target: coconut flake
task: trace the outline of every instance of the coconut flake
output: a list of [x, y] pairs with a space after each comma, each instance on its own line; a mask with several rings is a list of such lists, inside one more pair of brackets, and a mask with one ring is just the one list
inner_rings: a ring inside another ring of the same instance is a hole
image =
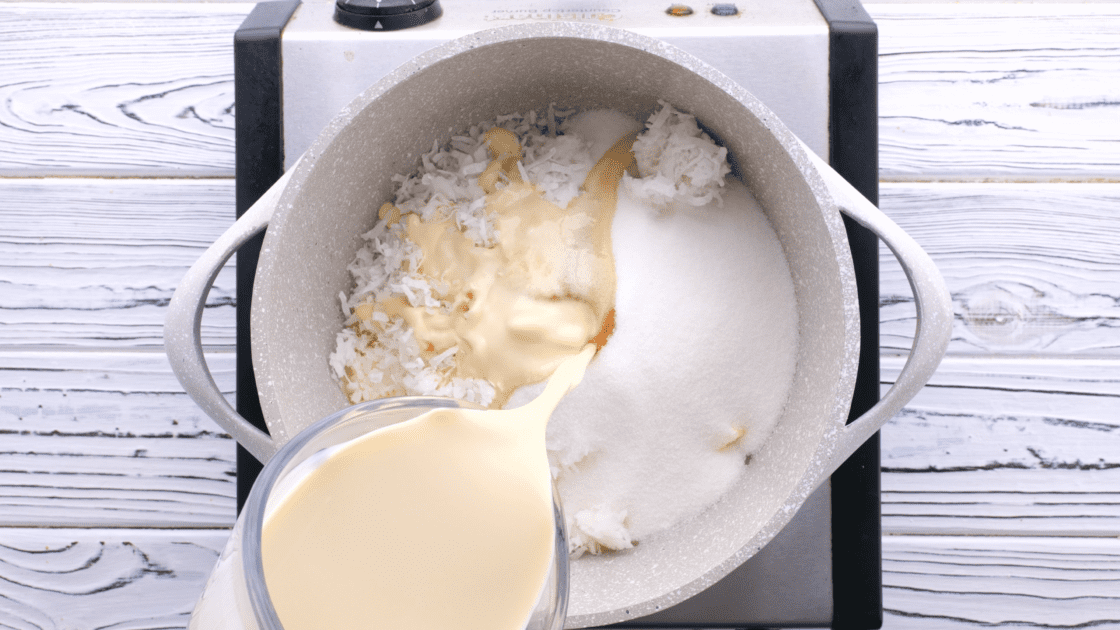
[[730, 170], [726, 148], [720, 147], [697, 125], [695, 117], [678, 111], [664, 101], [659, 101], [661, 108], [648, 119], [645, 132], [638, 136], [634, 144], [634, 153], [640, 178], [625, 176], [623, 182], [624, 188], [638, 199], [663, 210], [669, 209], [674, 203], [694, 207], [701, 207], [713, 201], [722, 206], [721, 189]]

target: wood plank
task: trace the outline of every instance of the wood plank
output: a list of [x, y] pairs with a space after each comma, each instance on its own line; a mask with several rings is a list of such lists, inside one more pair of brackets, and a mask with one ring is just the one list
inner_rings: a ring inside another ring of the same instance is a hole
[[[881, 208], [932, 256], [951, 290], [956, 317], [950, 353], [1031, 356], [1071, 355], [1101, 357], [1120, 357], [1120, 217], [1120, 184], [1054, 184], [886, 183], [881, 188]], [[900, 266], [887, 248], [880, 247], [881, 343], [884, 352], [904, 353], [911, 347], [916, 321], [911, 291]]]
[[[1120, 414], [1120, 360], [983, 359], [948, 357], [928, 384], [882, 431], [882, 504], [884, 532], [897, 533], [1088, 535], [1120, 536]], [[883, 384], [893, 383], [903, 363], [901, 358], [891, 357], [883, 359]]]
[[[235, 451], [234, 442], [185, 395], [162, 352], [3, 352], [0, 359], [0, 526], [147, 527], [231, 527], [235, 512]], [[207, 355], [217, 383], [226, 393], [233, 390], [234, 366], [233, 353], [212, 352]]]
[[[965, 178], [1116, 178], [1120, 172], [1120, 153], [1113, 119], [1120, 102], [1120, 71], [1112, 61], [1119, 47], [1115, 37], [1120, 11], [1115, 5], [1017, 4], [944, 5], [868, 4], [869, 11], [880, 27], [881, 167], [884, 177], [896, 179]], [[0, 72], [6, 79], [0, 87], [7, 106], [0, 110], [0, 174], [137, 175], [232, 175], [232, 34], [252, 5], [247, 3], [135, 3], [80, 5], [61, 15], [51, 3], [6, 3], [0, 9]]]
[[[10, 202], [0, 210], [6, 229], [0, 240], [0, 279], [7, 299], [0, 306], [0, 346], [159, 347], [165, 306], [178, 280], [199, 255], [232, 221], [233, 183], [229, 180], [126, 179], [0, 179], [0, 194]], [[946, 184], [894, 183], [883, 185], [881, 207], [933, 256], [954, 294], [958, 317], [950, 352], [961, 353], [1115, 355], [1120, 347], [1120, 255], [1114, 243], [1120, 242], [1116, 208], [1120, 207], [1120, 184]], [[895, 259], [884, 247], [881, 253], [881, 340], [884, 351], [904, 352], [912, 343], [914, 312], [908, 285]], [[205, 344], [230, 346], [234, 343], [234, 282], [231, 262], [212, 290], [202, 330]]]
[[125, 630], [162, 630], [186, 627], [195, 604], [229, 535], [229, 530], [138, 530], [18, 529], [0, 528], [0, 628], [111, 628]]
[[1120, 37], [1120, 5], [1095, 3], [1050, 5], [1045, 3], [993, 4], [868, 4], [866, 8], [879, 27], [880, 170], [882, 178], [895, 180], [982, 179], [1067, 179], [1085, 181], [1101, 178], [1120, 180], [1120, 125], [1115, 124], [1120, 107]]
[[80, 175], [231, 176], [233, 172], [233, 34], [254, 4], [87, 3], [70, 5], [63, 11], [54, 3], [5, 3], [0, 6], [0, 130], [0, 175]]
[[[161, 348], [166, 307], [180, 279], [212, 242], [232, 224], [235, 216], [233, 179], [110, 179], [46, 178], [42, 179], [0, 179], [0, 223], [4, 224], [0, 239], [0, 347], [36, 347]], [[235, 263], [231, 260], [211, 289], [203, 319], [202, 338], [206, 345], [231, 346], [235, 343]]]
[[904, 630], [1025, 626], [1051, 628], [1120, 628], [1120, 540], [1113, 538], [1053, 538], [905, 536], [886, 536], [883, 542], [884, 628]]
[[[1120, 604], [1120, 540], [1095, 538], [990, 538], [923, 536], [887, 536], [884, 540], [884, 581], [885, 627], [893, 629], [956, 628], [1026, 625], [1050, 627], [1118, 627]], [[185, 628], [189, 614], [228, 535], [228, 530], [120, 530], [0, 529], [0, 624], [15, 628], [84, 628], [107, 627], [136, 629]]]
[[[1120, 392], [1120, 362], [1073, 360], [989, 360], [949, 358], [928, 386], [883, 430], [883, 509], [886, 532], [1099, 534], [1120, 536], [1120, 422], [1115, 413]], [[177, 526], [227, 526], [233, 514], [233, 445], [181, 392], [162, 355], [151, 353], [6, 353], [0, 355], [4, 377], [0, 395], [0, 430], [5, 436], [0, 462], [0, 524], [24, 525], [44, 522], [77, 525]], [[232, 390], [232, 355], [210, 353], [223, 389]], [[884, 382], [890, 383], [902, 363], [895, 357], [884, 360]]]

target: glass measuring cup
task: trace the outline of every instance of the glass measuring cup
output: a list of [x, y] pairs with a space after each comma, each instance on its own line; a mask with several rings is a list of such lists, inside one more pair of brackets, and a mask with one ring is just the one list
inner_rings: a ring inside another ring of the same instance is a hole
[[[328, 449], [376, 430], [412, 418], [432, 409], [468, 406], [450, 399], [434, 397], [399, 397], [361, 403], [340, 411], [307, 428], [286, 444], [269, 460], [259, 476], [191, 619], [190, 628], [207, 629], [284, 630], [273, 606], [265, 581], [261, 548], [261, 534], [266, 515], [290, 491], [306, 466], [300, 467]], [[556, 536], [549, 574], [527, 623], [526, 630], [559, 630], [563, 627], [568, 601], [568, 552], [563, 517], [558, 497], [554, 488], [553, 507]]]

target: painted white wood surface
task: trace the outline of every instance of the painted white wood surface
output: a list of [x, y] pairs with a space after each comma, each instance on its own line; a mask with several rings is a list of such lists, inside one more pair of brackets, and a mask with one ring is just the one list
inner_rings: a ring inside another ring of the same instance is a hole
[[[0, 279], [5, 296], [0, 306], [0, 347], [162, 349], [164, 311], [177, 283], [203, 251], [232, 224], [234, 216], [234, 182], [230, 179], [182, 179], [0, 178], [3, 225], [0, 235]], [[203, 320], [202, 339], [205, 345], [231, 348], [235, 343], [235, 264], [232, 259], [211, 288]]]
[[[1115, 412], [1120, 393], [1120, 361], [981, 359], [948, 358], [926, 389], [882, 431], [884, 529], [889, 533], [1017, 534], [1115, 536], [1120, 529], [1120, 417]], [[162, 354], [142, 352], [3, 352], [4, 383], [0, 390], [0, 431], [4, 444], [0, 484], [0, 525], [29, 526], [45, 522], [55, 526], [218, 527], [233, 524], [234, 444], [182, 393]], [[208, 357], [220, 387], [232, 392], [232, 353], [212, 352]], [[883, 368], [884, 382], [891, 382], [902, 360], [886, 359]]]
[[[888, 533], [939, 534], [1098, 536], [1117, 537], [1120, 531], [1120, 360], [971, 358], [947, 357], [928, 385], [881, 432], [883, 528]], [[891, 383], [904, 363], [900, 358], [884, 359], [881, 371], [884, 383]]]
[[1092, 3], [1074, 4], [1017, 3], [971, 4], [947, 3], [866, 5], [878, 27], [880, 47], [880, 172], [883, 179], [910, 180], [1074, 179], [1105, 178], [1115, 182], [1120, 176], [1120, 125], [1116, 124], [1120, 103], [1115, 86], [1120, 84], [1120, 39], [1117, 35], [1120, 5]]
[[[3, 378], [0, 393], [0, 526], [135, 527], [231, 527], [234, 519], [236, 488], [235, 443], [184, 394], [162, 352], [0, 352]], [[234, 391], [234, 353], [213, 351], [207, 356], [216, 381], [224, 393]]]
[[[1115, 23], [1120, 17], [1120, 5], [1109, 3], [1064, 4], [867, 4], [880, 29], [880, 167], [883, 178], [911, 180], [950, 179], [1058, 179], [1117, 178], [1120, 171], [1120, 132], [1114, 122], [1119, 102], [1112, 87], [1120, 82], [1120, 69], [1114, 61], [1120, 52]], [[252, 4], [100, 3], [75, 19], [60, 19], [56, 3], [5, 3], [0, 24], [0, 175], [232, 175], [233, 107], [231, 36]]]
[[[179, 279], [202, 252], [232, 222], [233, 184], [231, 180], [158, 179], [20, 178], [0, 180], [0, 198], [6, 199], [6, 231], [0, 238], [0, 281], [5, 283], [5, 302], [0, 307], [0, 346], [17, 347], [26, 345], [68, 347], [158, 348], [161, 344], [164, 309]], [[890, 183], [882, 185], [880, 205], [934, 257], [954, 294], [958, 316], [951, 353], [1027, 354], [1033, 353], [1117, 356], [1120, 342], [1120, 184], [956, 184]], [[882, 345], [884, 352], [902, 352], [912, 344], [914, 313], [908, 285], [896, 261], [885, 248], [881, 255]], [[204, 318], [203, 341], [212, 347], [234, 344], [233, 262], [218, 277]]]
[[163, 630], [169, 628], [185, 628], [194, 604], [228, 537], [228, 530], [32, 529], [0, 528], [0, 623], [0, 627], [14, 629], [89, 630], [104, 628], [135, 630]]
[[[932, 253], [954, 293], [957, 321], [949, 357], [927, 388], [883, 432], [884, 573], [887, 628], [975, 628], [1002, 625], [1120, 628], [1120, 443], [1118, 327], [1120, 227], [1120, 3], [1046, 4], [867, 4], [880, 29], [882, 207]], [[70, 5], [63, 20], [57, 3], [0, 3], [0, 444], [0, 628], [182, 628], [233, 519], [233, 446], [179, 389], [160, 350], [163, 310], [178, 278], [233, 218], [232, 34], [252, 4], [135, 2]], [[884, 388], [898, 372], [913, 332], [913, 308], [897, 264], [882, 254]], [[233, 276], [221, 273], [204, 320], [203, 334], [220, 387], [232, 393]]]
[[192, 4], [158, 3], [117, 5], [111, 4], [5, 3], [0, 11], [0, 161], [0, 175], [93, 175], [132, 176], [162, 174], [193, 176], [233, 175], [233, 127], [232, 36], [253, 4]]
[[[0, 178], [6, 228], [0, 238], [0, 278], [6, 297], [0, 308], [0, 347], [44, 346], [135, 349], [161, 347], [164, 309], [179, 279], [205, 248], [232, 223], [234, 182], [223, 179], [172, 179]], [[957, 318], [951, 350], [955, 354], [1047, 354], [1120, 356], [1120, 184], [885, 183], [881, 188], [880, 206], [933, 256], [954, 295]], [[896, 261], [885, 247], [881, 253], [881, 342], [884, 353], [903, 352], [911, 346], [915, 320], [910, 289]], [[209, 346], [233, 346], [235, 333], [233, 261], [212, 288], [203, 322], [203, 342]]]
[[[997, 547], [989, 538], [930, 536], [886, 536], [883, 549], [885, 628], [911, 630], [1028, 625], [1063, 628], [1114, 628], [1120, 622], [1120, 540], [1097, 538], [1066, 539], [1001, 537]], [[0, 628], [122, 628], [148, 630], [184, 627], [213, 563], [227, 540], [228, 530], [0, 529]], [[97, 605], [74, 605], [74, 601], [91, 601], [96, 593]]]
[[[953, 295], [956, 318], [950, 352], [957, 355], [1050, 355], [1120, 357], [1120, 184], [960, 183], [883, 183], [879, 206], [933, 256]], [[915, 321], [911, 292], [900, 267], [887, 249], [881, 247], [881, 342], [884, 353], [903, 352], [912, 345]], [[1116, 127], [1120, 128], [1120, 110], [1116, 110]], [[1120, 53], [1114, 62], [1120, 68]]]
[[1016, 627], [1067, 628], [1120, 628], [1120, 539], [1088, 538], [997, 537], [885, 536], [883, 548], [884, 628], [895, 630], [958, 630], [966, 628]]

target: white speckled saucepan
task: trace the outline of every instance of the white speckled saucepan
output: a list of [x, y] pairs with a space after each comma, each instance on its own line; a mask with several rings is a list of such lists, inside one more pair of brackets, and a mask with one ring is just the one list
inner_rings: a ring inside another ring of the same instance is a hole
[[[302, 159], [209, 249], [179, 285], [168, 314], [165, 343], [175, 372], [199, 405], [263, 462], [301, 429], [349, 405], [326, 364], [342, 322], [338, 294], [352, 287], [347, 267], [361, 244], [360, 235], [374, 226], [378, 205], [392, 198], [392, 175], [415, 170], [420, 155], [458, 130], [506, 114], [557, 105], [617, 109], [644, 120], [662, 99], [695, 116], [736, 158], [741, 177], [765, 211], [780, 239], [793, 277], [798, 307], [800, 348], [791, 398], [774, 432], [731, 491], [704, 513], [627, 551], [573, 561], [568, 627], [598, 626], [648, 614], [698, 593], [755, 553], [788, 522], [809, 494], [925, 385], [941, 360], [953, 322], [949, 294], [931, 259], [907, 235], [808, 149], [756, 98], [705, 63], [658, 40], [610, 27], [560, 23], [517, 25], [478, 33], [444, 44], [408, 62], [361, 94], [328, 125]], [[914, 349], [896, 383], [875, 408], [845, 427], [856, 374], [860, 342], [854, 273], [840, 211], [873, 230], [900, 260], [915, 294], [919, 322]], [[205, 367], [198, 332], [203, 300], [217, 272], [239, 245], [268, 226], [257, 270], [251, 316], [254, 369], [270, 437], [248, 425], [219, 393]]]

